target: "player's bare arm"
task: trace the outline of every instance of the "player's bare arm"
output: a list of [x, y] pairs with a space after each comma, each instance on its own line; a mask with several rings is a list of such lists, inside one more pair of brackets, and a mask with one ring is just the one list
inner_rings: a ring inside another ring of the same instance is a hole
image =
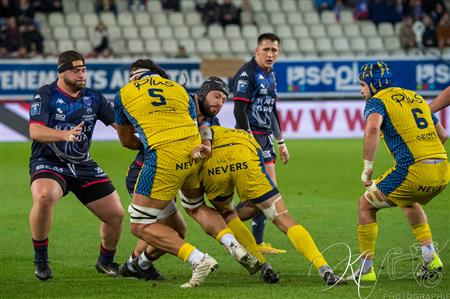
[[442, 144], [446, 144], [445, 143], [447, 139], [447, 133], [446, 131], [441, 124], [442, 123], [437, 123], [435, 126], [438, 136], [442, 143]]
[[70, 130], [57, 130], [47, 127], [43, 125], [34, 123], [30, 124], [29, 128], [30, 138], [35, 141], [43, 143], [60, 142], [60, 141], [75, 142], [77, 141], [77, 137], [82, 131], [84, 125], [83, 121], [74, 127]]
[[433, 113], [438, 111], [450, 105], [450, 86], [449, 86], [439, 94], [430, 104], [430, 109]]
[[115, 127], [120, 140], [122, 146], [133, 150], [139, 150], [142, 145], [140, 140], [136, 137], [135, 133], [135, 129], [133, 125], [124, 126], [115, 124]]
[[380, 114], [376, 113], [371, 113], [368, 118], [366, 124], [364, 136], [364, 168], [361, 177], [362, 182], [367, 186], [371, 184], [371, 176], [373, 172], [373, 164], [380, 139], [381, 126], [383, 118]]

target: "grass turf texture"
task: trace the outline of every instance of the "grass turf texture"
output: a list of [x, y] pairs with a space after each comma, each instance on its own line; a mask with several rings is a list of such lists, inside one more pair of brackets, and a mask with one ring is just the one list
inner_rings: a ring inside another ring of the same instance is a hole
[[[209, 253], [219, 261], [219, 270], [211, 275], [202, 287], [189, 290], [180, 289], [180, 285], [189, 280], [191, 273], [189, 265], [172, 256], [164, 256], [154, 264], [167, 278], [162, 282], [146, 282], [134, 279], [112, 279], [96, 273], [94, 266], [99, 250], [98, 220], [70, 194], [59, 202], [56, 208], [53, 228], [50, 235], [49, 256], [55, 277], [49, 282], [38, 281], [33, 274], [33, 254], [28, 219], [28, 214], [32, 203], [29, 188], [28, 164], [30, 143], [0, 143], [1, 166], [0, 199], [1, 231], [0, 240], [0, 298], [124, 298], [128, 297], [175, 298], [358, 298], [358, 287], [353, 283], [347, 286], [327, 290], [314, 268], [308, 276], [310, 264], [294, 250], [287, 238], [268, 222], [266, 228], [266, 241], [273, 243], [275, 247], [288, 249], [288, 254], [269, 256], [269, 260], [281, 277], [281, 283], [274, 285], [263, 284], [256, 276], [252, 277], [226, 253], [223, 247], [202, 232], [197, 224], [184, 214], [188, 224], [187, 239], [201, 250]], [[359, 179], [362, 168], [362, 140], [298, 140], [287, 142], [291, 155], [291, 161], [286, 165], [277, 165], [279, 186], [291, 214], [309, 230], [320, 249], [342, 242], [348, 244], [354, 254], [358, 253], [356, 229], [357, 225], [357, 199], [363, 191]], [[378, 214], [379, 226], [376, 266], [380, 281], [372, 288], [361, 289], [362, 297], [371, 294], [371, 298], [408, 298], [412, 296], [446, 294], [443, 298], [450, 296], [450, 241], [450, 192], [448, 188], [425, 207], [435, 240], [441, 246], [440, 256], [444, 263], [444, 277], [433, 287], [421, 286], [412, 276], [413, 268], [420, 263], [420, 258], [410, 260], [410, 248], [415, 242], [406, 220], [401, 211], [397, 208], [382, 211]], [[124, 208], [128, 205], [129, 199], [124, 186], [124, 177], [129, 164], [134, 157], [134, 153], [120, 147], [119, 142], [94, 142], [92, 148], [93, 157], [110, 176], [119, 192]], [[135, 243], [135, 238], [129, 233], [128, 214], [124, 224], [123, 234], [117, 252], [116, 261], [122, 263], [127, 259]], [[347, 251], [342, 245], [328, 250], [324, 255], [332, 266], [349, 257]], [[375, 164], [376, 176], [392, 165], [392, 160], [381, 146]], [[380, 269], [383, 259], [393, 247], [404, 252], [393, 256], [397, 263], [387, 263]], [[341, 263], [337, 269], [341, 274], [346, 265]], [[395, 264], [395, 270], [390, 270], [388, 264]], [[420, 257], [420, 250], [415, 256]]]

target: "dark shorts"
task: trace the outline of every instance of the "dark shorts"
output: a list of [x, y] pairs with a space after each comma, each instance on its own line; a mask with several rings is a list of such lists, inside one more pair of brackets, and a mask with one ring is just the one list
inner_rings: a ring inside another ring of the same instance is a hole
[[125, 180], [126, 187], [129, 194], [132, 195], [134, 192], [135, 185], [137, 181], [137, 179], [142, 168], [143, 162], [140, 160], [135, 159], [130, 166], [126, 177]]
[[262, 148], [262, 153], [263, 159], [265, 164], [274, 163], [275, 163], [276, 159], [276, 154], [274, 150], [272, 140], [270, 136], [271, 135], [261, 134], [253, 134], [254, 137]]
[[109, 195], [116, 190], [115, 189], [110, 179], [107, 175], [98, 165], [95, 161], [91, 160], [91, 161], [80, 164], [65, 163], [60, 161], [50, 160], [43, 158], [39, 158], [30, 161], [30, 184], [37, 179], [44, 178], [52, 179], [58, 182], [63, 191], [63, 196], [67, 195], [71, 190], [84, 205]]

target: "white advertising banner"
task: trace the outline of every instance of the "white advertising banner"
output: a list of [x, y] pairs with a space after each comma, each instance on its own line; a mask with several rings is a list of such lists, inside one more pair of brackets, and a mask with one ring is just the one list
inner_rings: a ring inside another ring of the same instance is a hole
[[[308, 101], [310, 102], [290, 101], [288, 102], [282, 101], [277, 103], [277, 107], [279, 114], [280, 124], [286, 138], [291, 139], [322, 138], [360, 138], [363, 136], [364, 124], [365, 123], [363, 115], [365, 101]], [[0, 127], [0, 142], [9, 141], [23, 141], [29, 137], [18, 133], [22, 130], [2, 124]], [[94, 140], [117, 140], [117, 136], [115, 130], [110, 127], [106, 127], [98, 120], [94, 134]], [[222, 110], [218, 116], [222, 125], [226, 127], [235, 127], [235, 119], [233, 113], [233, 104], [231, 101], [226, 103]], [[24, 121], [28, 121], [28, 106], [15, 103], [7, 103], [2, 107], [6, 108], [7, 113], [12, 113], [17, 117]], [[440, 111], [437, 115], [445, 129], [450, 132], [450, 109]]]

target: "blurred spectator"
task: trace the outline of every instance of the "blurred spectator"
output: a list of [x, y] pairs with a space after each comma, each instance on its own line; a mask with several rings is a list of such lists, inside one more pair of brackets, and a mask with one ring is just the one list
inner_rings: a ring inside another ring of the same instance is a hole
[[14, 1], [10, 0], [1, 0], [0, 3], [0, 18], [5, 18], [18, 15], [17, 14], [17, 7]]
[[253, 17], [253, 13], [250, 0], [242, 0], [241, 4], [240, 23], [241, 26], [248, 25], [252, 25], [254, 24]]
[[320, 13], [325, 10], [333, 10], [334, 6], [334, 0], [314, 0], [314, 2], [315, 6], [319, 13]]
[[344, 8], [344, 4], [342, 0], [336, 0], [333, 10], [334, 13], [336, 18], [337, 22], [340, 22], [340, 19], [341, 13]]
[[416, 21], [419, 20], [421, 20], [423, 15], [422, 0], [411, 0], [410, 5], [410, 7], [411, 13]]
[[15, 56], [15, 57], [20, 59], [31, 58], [28, 54], [28, 53], [27, 49], [23, 46], [20, 46]]
[[105, 24], [100, 21], [94, 29], [93, 33], [91, 35], [91, 43], [93, 47], [93, 53], [90, 55], [96, 57], [102, 54], [105, 50], [109, 48], [109, 38], [108, 29]]
[[450, 47], [450, 14], [447, 12], [442, 15], [442, 16], [440, 21], [437, 27], [437, 34], [438, 46], [441, 50], [445, 47]]
[[29, 0], [19, 0], [19, 2], [17, 10], [17, 15], [16, 17], [18, 18], [19, 24], [25, 24], [34, 19], [35, 11], [35, 6], [31, 5]]
[[146, 9], [148, 0], [127, 0], [127, 6], [129, 11], [142, 11]]
[[366, 0], [356, 0], [355, 5], [354, 11], [354, 15], [355, 19], [360, 20], [368, 19], [369, 17], [368, 1]]
[[22, 37], [23, 45], [26, 49], [31, 57], [33, 57], [37, 55], [43, 55], [43, 41], [44, 39], [42, 35], [38, 30], [35, 24], [31, 21], [29, 22], [23, 26]]
[[209, 0], [202, 6], [196, 6], [196, 8], [200, 13], [201, 11], [202, 19], [203, 23], [207, 26], [208, 26], [219, 21], [219, 5], [216, 0]]
[[404, 50], [408, 50], [416, 47], [416, 36], [413, 30], [413, 20], [412, 16], [407, 16], [403, 21], [403, 23], [400, 29], [399, 37], [401, 46]]
[[185, 47], [182, 45], [178, 45], [178, 47], [176, 55], [173, 57], [178, 58], [189, 58], [189, 56], [186, 51]]
[[103, 12], [111, 12], [117, 17], [118, 12], [117, 7], [117, 6], [114, 0], [97, 0], [95, 6], [95, 10], [97, 14], [99, 14]]
[[161, 0], [162, 6], [163, 9], [166, 10], [180, 11], [180, 0]]
[[402, 16], [397, 12], [394, 2], [390, 2], [383, 0], [374, 0], [369, 3], [369, 9], [370, 17], [375, 24], [377, 25], [382, 22], [388, 22], [393, 24], [402, 20]]
[[11, 55], [6, 46], [1, 44], [0, 42], [0, 58], [2, 59], [6, 59], [11, 58]]
[[395, 9], [398, 15], [403, 19], [410, 14], [409, 3], [409, 1], [407, 0], [396, 0], [395, 3]]
[[224, 27], [231, 24], [239, 24], [239, 13], [238, 9], [234, 6], [231, 0], [223, 0], [223, 4], [220, 6], [219, 11], [219, 17], [221, 25]]
[[422, 37], [423, 46], [428, 47], [437, 47], [437, 36], [436, 32], [435, 27], [432, 20], [429, 16], [425, 14], [422, 19], [425, 26], [425, 30]]
[[44, 13], [59, 12], [63, 13], [63, 8], [62, 1], [60, 0], [33, 0], [33, 4], [36, 10]]
[[13, 17], [8, 17], [7, 19], [6, 17], [6, 22], [4, 27], [2, 31], [6, 41], [6, 46], [9, 52], [14, 52], [18, 50], [21, 44], [21, 36], [19, 28], [17, 25], [17, 20]]
[[442, 17], [446, 12], [446, 8], [444, 4], [441, 2], [437, 2], [435, 8], [429, 14], [432, 19], [434, 24], [437, 25], [440, 21]]

